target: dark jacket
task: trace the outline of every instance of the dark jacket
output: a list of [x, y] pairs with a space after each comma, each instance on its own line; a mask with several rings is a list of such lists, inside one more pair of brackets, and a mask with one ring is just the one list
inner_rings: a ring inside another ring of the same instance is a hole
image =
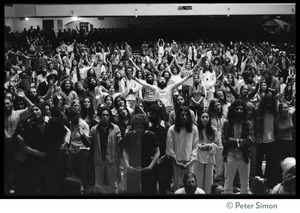
[[[250, 121], [246, 121], [243, 125], [242, 129], [241, 138], [240, 150], [242, 151], [243, 155], [243, 160], [247, 163], [249, 163], [250, 152], [249, 151], [249, 146], [253, 143], [252, 134], [252, 126]], [[224, 145], [223, 156], [224, 162], [228, 161], [227, 160], [228, 148], [231, 147], [235, 148], [237, 147], [237, 143], [229, 140], [230, 137], [234, 138], [234, 132], [233, 125], [229, 123], [227, 119], [224, 123], [223, 128], [222, 141], [223, 147]]]

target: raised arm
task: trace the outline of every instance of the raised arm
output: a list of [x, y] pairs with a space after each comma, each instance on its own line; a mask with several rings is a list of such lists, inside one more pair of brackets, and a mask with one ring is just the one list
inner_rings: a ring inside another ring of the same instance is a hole
[[142, 71], [141, 70], [132, 59], [132, 54], [129, 58], [129, 60], [138, 71]]
[[249, 99], [253, 98], [258, 91], [260, 86], [260, 83], [258, 82], [256, 82], [256, 85], [255, 90], [249, 93], [248, 96]]
[[189, 74], [189, 75], [184, 78], [177, 83], [172, 84], [170, 85], [172, 89], [172, 90], [178, 87], [194, 75], [193, 74], [192, 72], [190, 73]]
[[230, 87], [229, 88], [231, 92], [235, 98], [235, 99], [239, 99], [240, 96], [230, 84], [225, 80], [224, 82], [224, 86]]

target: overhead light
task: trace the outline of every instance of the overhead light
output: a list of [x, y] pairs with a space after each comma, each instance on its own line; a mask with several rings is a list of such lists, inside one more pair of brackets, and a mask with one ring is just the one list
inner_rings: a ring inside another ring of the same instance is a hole
[[26, 21], [28, 21], [30, 19], [26, 17], [25, 20]]

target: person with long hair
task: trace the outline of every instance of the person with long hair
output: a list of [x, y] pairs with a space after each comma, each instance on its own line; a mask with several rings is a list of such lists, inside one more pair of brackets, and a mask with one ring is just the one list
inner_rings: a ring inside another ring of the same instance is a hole
[[208, 107], [208, 113], [209, 113], [212, 126], [216, 128], [217, 132], [217, 145], [218, 145], [215, 157], [215, 172], [214, 176], [215, 178], [222, 174], [224, 171], [224, 165], [222, 153], [223, 153], [222, 134], [223, 134], [222, 129], [223, 129], [223, 125], [226, 119], [223, 116], [223, 110], [221, 105], [221, 101], [215, 98], [214, 97], [211, 101], [209, 106]]
[[198, 145], [199, 137], [197, 126], [193, 124], [190, 111], [188, 107], [182, 106], [176, 111], [176, 115], [175, 124], [168, 129], [166, 147], [166, 155], [172, 158], [173, 164], [174, 191], [180, 188], [181, 181], [185, 173], [190, 172], [194, 172], [194, 161], [196, 160], [197, 156]]
[[232, 93], [229, 86], [225, 86], [225, 82], [227, 81], [235, 91], [238, 91], [238, 88], [236, 84], [236, 80], [234, 75], [230, 73], [226, 74], [228, 75], [224, 75], [223, 82], [223, 83], [220, 88], [221, 89], [225, 91], [227, 101], [230, 103], [233, 103], [235, 99], [235, 98]]
[[83, 182], [84, 187], [87, 186], [87, 165], [90, 147], [90, 145], [81, 135], [89, 135], [89, 126], [80, 116], [79, 110], [73, 107], [74, 108], [67, 108], [66, 115], [68, 119], [71, 132], [70, 146], [68, 150], [69, 158], [68, 167], [67, 172], [68, 170], [68, 175], [75, 176], [79, 177]]
[[279, 116], [274, 119], [274, 135], [277, 147], [279, 158], [279, 162], [287, 157], [294, 157], [295, 155], [296, 145], [293, 141], [293, 129], [294, 127], [292, 119], [292, 114], [293, 113], [289, 112], [289, 107], [287, 103], [283, 102], [279, 104], [278, 108]]
[[198, 181], [196, 175], [193, 173], [189, 172], [185, 174], [183, 178], [183, 187], [178, 189], [174, 194], [184, 194], [188, 195], [199, 194], [205, 194], [205, 192], [200, 188], [199, 188], [197, 183]]
[[[268, 187], [271, 188], [280, 180], [280, 174], [279, 161], [277, 152], [276, 148], [274, 126], [274, 121], [278, 114], [277, 101], [275, 97], [271, 94], [266, 94], [262, 99], [259, 104], [256, 110], [256, 117], [254, 127], [255, 125], [255, 137], [257, 144], [258, 142], [257, 149], [257, 154], [256, 175], [266, 178], [268, 183]], [[265, 173], [263, 175], [262, 166], [262, 162], [265, 156], [266, 165], [265, 169]]]
[[199, 117], [199, 116], [202, 112], [204, 109], [204, 104], [206, 96], [206, 89], [202, 82], [202, 80], [200, 76], [196, 74], [196, 75], [193, 76], [193, 84], [190, 88], [189, 94], [190, 98], [189, 106], [193, 111], [196, 114], [194, 115]]
[[[44, 104], [37, 104], [32, 107], [32, 116], [25, 122], [24, 127], [24, 134], [23, 136], [25, 149], [28, 155], [29, 162], [30, 194], [35, 195], [55, 195], [57, 191], [58, 187], [56, 184], [55, 176], [52, 166], [51, 168], [52, 161], [51, 156], [51, 152], [58, 149], [59, 146], [63, 143], [63, 139], [66, 133], [63, 123], [51, 125], [51, 121], [49, 117], [45, 116], [44, 111]], [[47, 187], [45, 189], [42, 185], [47, 183]]]
[[81, 81], [77, 81], [75, 84], [75, 86], [74, 90], [76, 93], [81, 103], [85, 97], [88, 96], [88, 93], [84, 87]]
[[194, 171], [197, 178], [197, 186], [204, 190], [206, 194], [210, 194], [211, 190], [211, 186], [213, 183], [213, 172], [215, 161], [215, 155], [217, 151], [218, 147], [218, 136], [217, 129], [211, 124], [211, 120], [210, 116], [207, 111], [204, 111], [199, 114], [198, 127], [199, 135], [198, 150], [197, 159], [195, 160]]
[[126, 100], [123, 96], [120, 95], [118, 96], [114, 99], [114, 105], [113, 103], [114, 108], [110, 111], [112, 111], [113, 119], [114, 123], [117, 123], [119, 119], [118, 114], [118, 109], [121, 105], [122, 106], [126, 107], [129, 111], [132, 116], [133, 112], [133, 109], [127, 107]]
[[159, 158], [160, 154], [157, 138], [153, 132], [148, 130], [149, 121], [146, 115], [141, 114], [137, 114], [132, 117], [131, 123], [131, 129], [126, 133], [124, 137], [124, 142], [123, 157], [126, 167], [127, 171], [127, 193], [141, 193], [145, 195], [153, 195], [157, 194], [157, 190], [154, 183], [153, 168]]
[[210, 101], [213, 97], [215, 91], [216, 77], [215, 71], [212, 69], [212, 65], [211, 64], [207, 59], [204, 63], [204, 67], [202, 71], [200, 71], [200, 76], [202, 80], [203, 84], [204, 85], [206, 90], [206, 94], [205, 105], [208, 106]]
[[[169, 113], [169, 117], [168, 121], [171, 125], [175, 124], [176, 117], [176, 113], [177, 109], [178, 109], [183, 106], [187, 106], [186, 102], [183, 96], [182, 95], [178, 95], [176, 98], [175, 107], [176, 108]], [[196, 120], [194, 111], [190, 109], [189, 109], [190, 111], [193, 124], [196, 124]]]
[[157, 105], [158, 104], [154, 104], [149, 108], [148, 112], [149, 124], [149, 130], [154, 132], [157, 137], [159, 144], [160, 153], [160, 157], [157, 163], [154, 167], [154, 176], [155, 180], [154, 184], [157, 185], [158, 183], [158, 191], [160, 195], [163, 194], [167, 194], [170, 189], [171, 182], [172, 176], [172, 163], [171, 159], [167, 157], [166, 152], [166, 145], [167, 133], [168, 129], [171, 125], [171, 124], [165, 121], [163, 121], [161, 117], [162, 113], [162, 108]]
[[113, 105], [114, 100], [113, 96], [109, 95], [108, 95], [104, 97], [104, 99], [103, 103], [111, 110], [112, 110], [114, 106]]
[[233, 184], [235, 176], [237, 171], [239, 172], [239, 177], [241, 185], [241, 189], [240, 194], [249, 194], [249, 171], [250, 173], [249, 147], [252, 142], [252, 128], [251, 124], [247, 119], [247, 115], [248, 113], [246, 105], [243, 100], [238, 99], [233, 102], [229, 108], [228, 117], [227, 121], [224, 122], [223, 131], [223, 143], [224, 149], [223, 153], [225, 166], [225, 175], [224, 194], [233, 194]]
[[62, 83], [61, 81], [61, 86], [60, 86], [61, 88], [60, 95], [64, 97], [65, 99], [66, 100], [67, 100], [66, 104], [69, 105], [70, 105], [70, 104], [73, 100], [78, 99], [78, 95], [77, 94], [74, 90], [73, 88], [73, 84], [71, 80], [69, 79], [65, 79]]
[[97, 122], [95, 120], [95, 113], [94, 109], [92, 105], [92, 99], [89, 97], [85, 97], [83, 100], [81, 109], [80, 114], [81, 114], [81, 118], [88, 124], [90, 128], [97, 124]]

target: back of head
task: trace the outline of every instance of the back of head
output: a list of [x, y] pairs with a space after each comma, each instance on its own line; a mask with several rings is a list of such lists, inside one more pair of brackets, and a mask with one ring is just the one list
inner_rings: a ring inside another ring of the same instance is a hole
[[77, 177], [72, 176], [70, 177], [66, 177], [63, 182], [63, 184], [61, 190], [61, 195], [81, 195], [83, 190], [83, 187], [81, 179]]

